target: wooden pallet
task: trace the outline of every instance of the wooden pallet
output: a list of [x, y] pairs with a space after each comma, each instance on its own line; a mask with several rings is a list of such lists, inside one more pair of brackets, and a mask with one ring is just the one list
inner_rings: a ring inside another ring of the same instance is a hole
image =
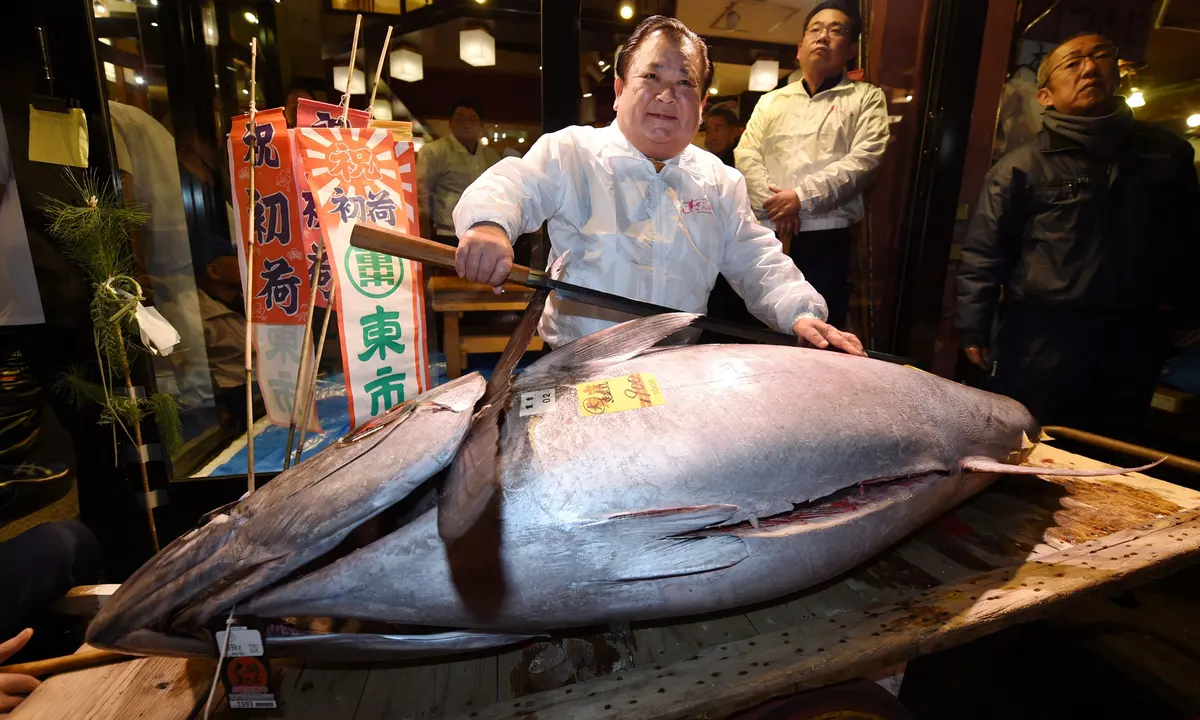
[[[917, 656], [1062, 609], [1070, 601], [1147, 580], [1200, 558], [1200, 493], [1140, 475], [1093, 479], [1009, 476], [894, 547], [834, 581], [774, 603], [708, 617], [634, 626], [633, 667], [612, 672], [621, 655], [621, 644], [610, 634], [598, 634], [555, 644], [545, 642], [456, 660], [363, 668], [300, 666], [283, 668], [279, 690], [285, 719], [508, 718], [535, 715], [540, 719], [720, 717], [780, 695], [850, 677], [867, 676]], [[212, 662], [154, 658], [51, 677], [12, 717], [20, 719], [74, 717], [101, 720], [136, 717], [141, 709], [154, 707], [153, 718], [190, 718], [211, 677]], [[1029, 461], [1057, 467], [1102, 467], [1096, 462], [1042, 444]], [[255, 717], [223, 710], [213, 717]]]

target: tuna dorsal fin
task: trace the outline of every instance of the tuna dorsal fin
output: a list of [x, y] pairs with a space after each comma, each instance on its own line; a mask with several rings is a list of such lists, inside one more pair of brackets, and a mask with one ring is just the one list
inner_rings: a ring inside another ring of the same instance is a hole
[[964, 471], [1015, 474], [1039, 475], [1057, 477], [1099, 477], [1114, 476], [1137, 472], [1143, 472], [1160, 464], [1165, 458], [1143, 466], [1134, 468], [1122, 468], [1091, 470], [1051, 468], [1007, 464], [984, 457], [971, 457], [963, 460], [961, 466]]
[[584, 376], [605, 366], [635, 357], [669, 336], [689, 326], [702, 315], [681, 312], [656, 315], [624, 322], [601, 331], [578, 339], [557, 349], [524, 370], [513, 385], [513, 391], [536, 389], [568, 382], [573, 378]]

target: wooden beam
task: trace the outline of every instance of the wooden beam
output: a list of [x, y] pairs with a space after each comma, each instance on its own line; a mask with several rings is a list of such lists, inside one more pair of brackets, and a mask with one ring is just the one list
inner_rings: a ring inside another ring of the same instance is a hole
[[855, 677], [931, 652], [954, 646], [1057, 610], [1059, 603], [1144, 582], [1195, 561], [1200, 553], [1200, 511], [1191, 510], [1015, 566], [971, 577], [955, 586], [932, 588], [912, 601], [837, 615], [825, 631], [800, 639], [788, 631], [761, 634], [751, 639], [710, 647], [684, 662], [623, 673], [521, 698], [519, 703], [500, 703], [480, 710], [476, 720], [497, 720], [518, 714], [546, 720], [606, 718], [628, 720], [652, 720], [703, 716], [717, 718], [775, 697]]

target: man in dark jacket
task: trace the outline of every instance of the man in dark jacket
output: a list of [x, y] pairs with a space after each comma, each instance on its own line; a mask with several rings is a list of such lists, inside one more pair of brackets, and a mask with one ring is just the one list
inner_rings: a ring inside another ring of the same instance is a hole
[[[1194, 283], [1200, 239], [1200, 190], [1190, 144], [1166, 130], [1136, 120], [1123, 98], [1114, 94], [1119, 84], [1118, 51], [1108, 39], [1094, 34], [1070, 38], [1044, 58], [1038, 73], [1038, 100], [1045, 109], [1038, 138], [1003, 157], [989, 172], [965, 242], [957, 284], [956, 328], [970, 361], [991, 372], [991, 389], [1022, 401], [1043, 424], [1060, 424], [1136, 441], [1140, 435], [1172, 334], [1200, 327], [1200, 305]], [[992, 321], [999, 310], [998, 332], [992, 338]]]

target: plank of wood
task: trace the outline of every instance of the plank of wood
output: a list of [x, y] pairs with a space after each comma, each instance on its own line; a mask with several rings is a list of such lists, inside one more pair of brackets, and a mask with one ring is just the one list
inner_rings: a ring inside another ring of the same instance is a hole
[[[702, 711], [710, 717], [747, 707], [774, 696], [854, 676], [979, 637], [1020, 621], [1030, 620], [1069, 599], [1078, 599], [1102, 588], [1107, 591], [1164, 573], [1200, 558], [1200, 512], [1187, 511], [1023, 564], [977, 575], [953, 587], [927, 591], [920, 601], [849, 614], [845, 628], [837, 627], [806, 640], [803, 646], [777, 632], [699, 652], [698, 659], [669, 665], [661, 671], [645, 670], [579, 684], [569, 699], [557, 692], [529, 696], [521, 706], [522, 714], [536, 715], [540, 720], [607, 718], [639, 719], [688, 717]], [[479, 719], [511, 717], [512, 707], [498, 705], [478, 713]]]
[[60, 720], [67, 717], [91, 720], [124, 720], [143, 717], [167, 720], [186, 720], [209, 687], [214, 666], [213, 660], [185, 660], [177, 658], [152, 657], [61, 674], [48, 679], [9, 716], [17, 720]]
[[429, 718], [452, 717], [469, 712], [476, 708], [491, 705], [497, 701], [497, 657], [492, 655], [473, 659], [420, 665], [403, 668], [370, 670], [355, 715], [341, 713], [339, 717], [361, 720], [384, 720], [394, 718]]
[[49, 610], [55, 613], [74, 616], [91, 617], [97, 614], [103, 605], [120, 586], [117, 584], [95, 585], [77, 586], [68, 591], [66, 595], [50, 605]]
[[286, 700], [286, 717], [290, 720], [324, 720], [337, 717], [352, 718], [362, 696], [369, 672], [359, 669], [342, 670], [305, 667], [299, 675], [295, 688]]

